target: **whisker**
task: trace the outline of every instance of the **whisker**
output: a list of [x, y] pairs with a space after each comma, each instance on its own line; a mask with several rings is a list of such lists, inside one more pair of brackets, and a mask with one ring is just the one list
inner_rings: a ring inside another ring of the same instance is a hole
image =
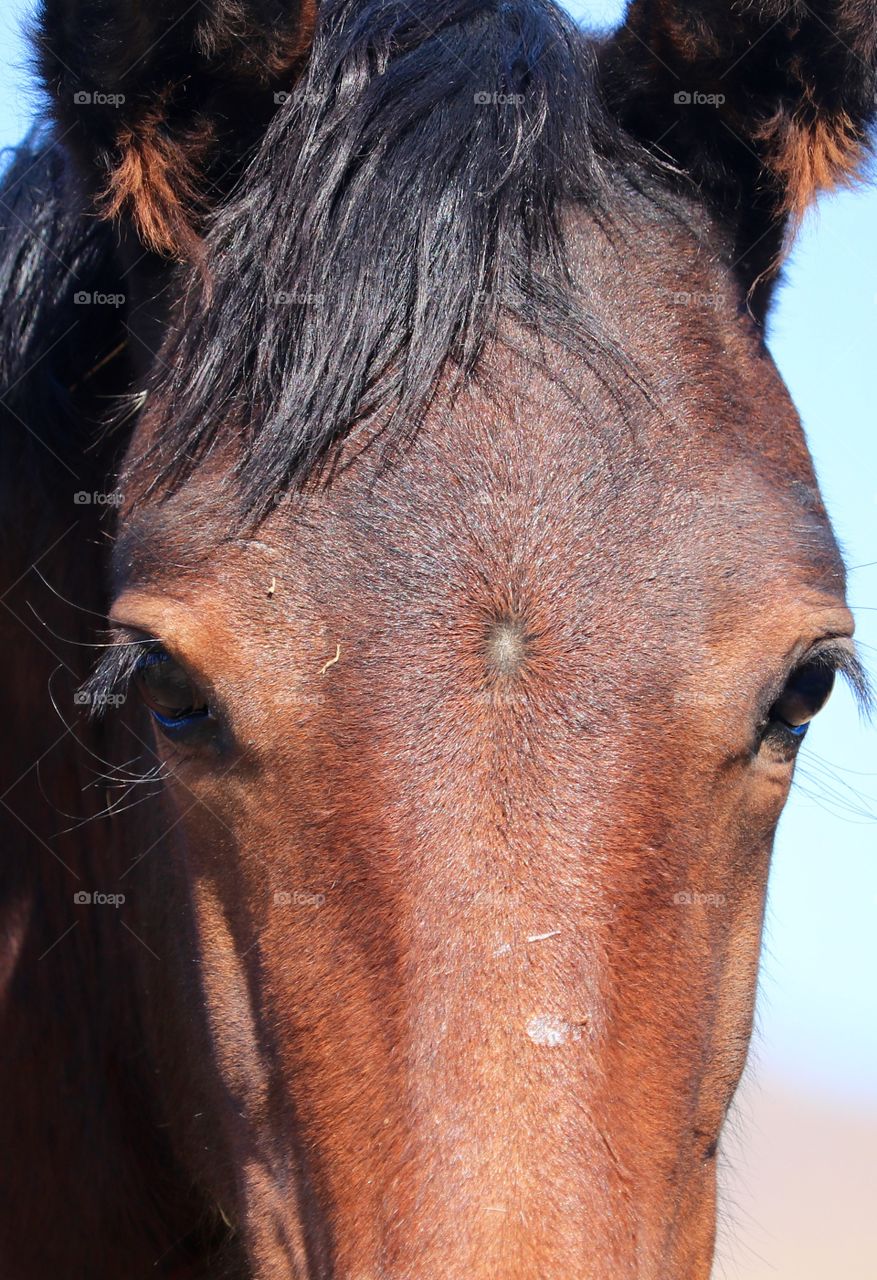
[[[25, 601], [26, 605], [37, 620], [54, 638], [63, 643], [77, 647], [95, 650], [120, 649], [127, 647], [132, 647], [143, 644], [142, 640], [135, 639], [128, 641], [111, 640], [106, 642], [92, 641], [81, 641], [72, 639], [54, 631], [40, 616], [30, 601]], [[100, 616], [106, 621], [104, 615], [94, 615]]]
[[807, 759], [837, 773], [849, 774], [858, 777], [877, 777], [877, 772], [855, 770], [828, 760], [814, 752], [808, 752]]
[[[119, 779], [111, 774], [105, 773], [95, 770], [91, 770], [95, 775], [94, 780], [83, 787], [83, 791], [98, 786], [102, 783], [118, 784]], [[127, 768], [140, 758], [136, 755], [127, 760], [114, 768], [123, 769]]]
[[[47, 682], [47, 689], [52, 707], [62, 724], [77, 744], [82, 749], [103, 767], [111, 771], [118, 768], [113, 762], [102, 757], [77, 735], [74, 725], [66, 720], [60, 708], [52, 687], [52, 683], [62, 666], [58, 665], [50, 675]], [[136, 780], [143, 775], [132, 775], [132, 781]]]
[[864, 796], [847, 782], [838, 777], [828, 769], [809, 769], [804, 764], [804, 777], [826, 789], [824, 794], [836, 797], [837, 803], [850, 805], [850, 809], [861, 805], [860, 812], [865, 813], [873, 812], [866, 807], [872, 804], [871, 797]]
[[82, 788], [83, 792], [102, 785], [107, 788], [120, 788], [156, 782], [163, 782], [172, 775], [170, 771], [162, 774], [162, 770], [166, 767], [162, 761], [140, 776], [130, 776], [126, 777], [103, 774], [98, 775], [95, 780]]
[[[825, 776], [810, 771], [802, 763], [797, 771], [794, 784], [799, 791], [841, 820], [848, 821], [858, 818], [863, 820], [863, 824], [869, 824], [877, 819], [877, 815], [852, 788], [848, 788], [856, 798], [856, 804], [834, 786], [830, 785]], [[802, 779], [810, 786], [802, 785]]]
[[101, 446], [139, 413], [148, 400], [148, 391], [144, 389], [137, 392], [125, 392], [115, 395], [98, 398], [116, 402], [118, 407], [115, 411], [105, 415], [102, 424], [97, 430], [94, 439], [84, 447], [86, 453], [92, 452]]
[[33, 565], [33, 570], [43, 583], [54, 596], [62, 602], [72, 608], [78, 611], [100, 619], [103, 624], [106, 625], [106, 614], [93, 610], [76, 603], [62, 595], [47, 579], [37, 565]]
[[111, 818], [134, 808], [148, 800], [152, 800], [159, 791], [153, 791], [146, 795], [140, 796], [127, 805], [123, 803], [127, 796], [118, 797], [118, 801], [108, 806], [104, 809], [79, 821], [57, 833], [57, 835], [65, 835], [82, 828], [92, 822], [107, 818]]

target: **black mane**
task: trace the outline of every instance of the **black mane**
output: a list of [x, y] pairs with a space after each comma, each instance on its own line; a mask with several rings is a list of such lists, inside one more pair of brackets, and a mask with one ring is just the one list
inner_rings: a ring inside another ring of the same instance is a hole
[[63, 149], [46, 129], [35, 128], [20, 147], [7, 153], [0, 177], [0, 415], [3, 483], [19, 494], [25, 484], [45, 488], [61, 482], [72, 494], [84, 477], [83, 454], [93, 447], [105, 406], [99, 394], [107, 390], [105, 381], [88, 383], [92, 371], [125, 337], [116, 308], [83, 306], [77, 302], [78, 295], [113, 294], [118, 288], [118, 269], [114, 262], [114, 230], [92, 215]]
[[333, 448], [358, 420], [373, 419], [389, 439], [411, 436], [443, 375], [458, 380], [471, 374], [501, 312], [584, 351], [599, 349], [599, 339], [573, 302], [564, 266], [561, 208], [565, 201], [583, 201], [600, 216], [609, 195], [607, 160], [631, 145], [604, 111], [595, 76], [596, 45], [550, 0], [325, 0], [307, 75], [277, 114], [237, 193], [221, 209], [208, 236], [201, 284], [194, 278], [157, 370], [152, 392], [162, 436], [150, 470], [172, 486], [233, 431], [241, 444], [236, 475], [247, 515], [264, 513], [276, 491], [301, 482], [332, 457]]

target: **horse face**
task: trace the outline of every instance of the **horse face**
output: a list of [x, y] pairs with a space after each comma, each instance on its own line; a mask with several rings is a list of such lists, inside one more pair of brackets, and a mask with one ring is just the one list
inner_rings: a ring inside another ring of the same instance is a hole
[[[535, 375], [531, 352], [494, 351], [486, 384], [429, 416], [416, 442], [388, 468], [367, 452], [325, 485], [285, 495], [255, 534], [223, 538], [215, 494], [225, 463], [206, 464], [174, 497], [139, 503], [122, 522], [114, 619], [124, 640], [155, 636], [170, 660], [134, 679], [157, 719], [156, 748], [166, 765], [198, 919], [200, 972], [226, 1091], [220, 1119], [241, 1183], [232, 1206], [267, 1269], [293, 1257], [331, 1257], [340, 1274], [361, 1276], [707, 1276], [712, 1250], [716, 1144], [749, 1042], [768, 855], [805, 723], [817, 712], [849, 650], [843, 576], [793, 408], [739, 305], [739, 287], [673, 231], [643, 232], [633, 269], [587, 219], [572, 230], [583, 302], [664, 388], [678, 412], [672, 425], [645, 406], [626, 420], [596, 375], [554, 353]], [[666, 307], [656, 336], [649, 310], [674, 291], [713, 301]], [[176, 707], [210, 713], [170, 724]]]
[[[794, 410], [762, 345], [759, 324], [788, 212], [849, 169], [866, 108], [830, 98], [839, 80], [814, 21], [790, 17], [634, 4], [626, 32], [600, 50], [594, 75], [624, 138], [670, 146], [673, 163], [657, 179], [601, 138], [591, 158], [592, 198], [501, 203], [504, 182], [529, 160], [542, 106], [525, 117], [533, 133], [491, 116], [496, 166], [435, 204], [433, 223], [405, 221], [449, 180], [421, 133], [405, 134], [441, 70], [494, 45], [509, 6], [474, 29], [474, 6], [448, 5], [428, 37], [399, 22], [393, 41], [351, 54], [332, 84], [333, 115], [300, 132], [292, 180], [259, 163], [208, 237], [203, 308], [179, 307], [127, 465], [112, 617], [162, 761], [174, 814], [169, 840], [188, 871], [196, 931], [192, 946], [220, 1082], [207, 1112], [218, 1155], [200, 1173], [239, 1230], [252, 1274], [365, 1278], [674, 1276], [705, 1280], [712, 1260], [717, 1139], [748, 1047], [769, 850], [803, 735], [841, 669], [856, 674], [840, 564]], [[434, 332], [469, 374], [451, 390], [436, 378], [413, 437], [387, 461], [364, 413], [327, 432], [332, 468], [306, 467], [294, 420], [374, 403], [427, 363]], [[522, 242], [492, 232], [525, 225], [536, 207], [547, 245], [566, 243], [568, 295], [589, 324], [566, 343], [547, 322], [560, 276], [531, 277], [525, 303], [517, 296]], [[470, 362], [467, 326], [440, 328], [466, 261], [481, 292], [502, 294], [489, 333]], [[529, 75], [558, 32], [571, 60], [542, 89], [586, 73], [569, 29], [529, 27], [541, 4], [513, 7]], [[459, 124], [473, 108], [470, 94], [432, 117], [432, 144], [488, 162]], [[256, 360], [235, 345], [267, 314], [290, 243], [289, 322], [265, 321]], [[265, 463], [255, 528], [231, 520], [235, 474], [251, 486]], [[715, 101], [701, 103], [678, 83], [709, 85], [732, 70], [732, 130]], [[329, 66], [338, 1], [315, 48], [308, 93], [325, 92]], [[423, 94], [379, 130], [356, 116], [389, 94]], [[360, 300], [387, 260], [401, 264], [388, 302]], [[294, 229], [277, 234], [279, 196], [306, 206]], [[559, 136], [537, 155], [543, 168], [573, 145]], [[288, 486], [278, 485], [278, 456], [294, 441]], [[373, 232], [386, 199], [392, 249]], [[175, 484], [167, 452], [195, 459]], [[198, 419], [220, 419], [207, 437], [186, 433]], [[515, 259], [500, 289], [489, 268]], [[349, 332], [332, 317], [349, 303]]]

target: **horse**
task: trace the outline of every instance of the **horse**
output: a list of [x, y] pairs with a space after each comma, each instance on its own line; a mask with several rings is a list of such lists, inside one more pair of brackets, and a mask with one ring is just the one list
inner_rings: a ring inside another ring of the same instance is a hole
[[717, 1150], [750, 1040], [769, 852], [803, 740], [840, 674], [868, 696], [845, 597], [845, 575], [795, 409], [764, 344], [765, 327], [788, 240], [818, 192], [856, 179], [873, 119], [877, 42], [873, 4], [633, 0], [619, 32], [588, 36], [550, 0], [154, 0], [42, 0], [33, 42], [47, 110], [5, 170], [0, 195], [3, 715], [2, 995], [0, 1269], [5, 1280], [183, 1280], [707, 1280], [714, 1252]]

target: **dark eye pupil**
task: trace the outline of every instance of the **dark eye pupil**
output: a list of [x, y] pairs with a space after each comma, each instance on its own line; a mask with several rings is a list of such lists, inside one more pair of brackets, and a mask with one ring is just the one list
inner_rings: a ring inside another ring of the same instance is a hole
[[835, 682], [835, 671], [827, 666], [814, 662], [802, 666], [792, 674], [781, 697], [772, 708], [771, 719], [779, 721], [793, 729], [800, 729], [810, 723], [827, 702]]
[[171, 659], [167, 654], [156, 652], [146, 655], [137, 670], [136, 681], [145, 702], [152, 712], [166, 720], [182, 720], [207, 713], [205, 702], [182, 667]]

